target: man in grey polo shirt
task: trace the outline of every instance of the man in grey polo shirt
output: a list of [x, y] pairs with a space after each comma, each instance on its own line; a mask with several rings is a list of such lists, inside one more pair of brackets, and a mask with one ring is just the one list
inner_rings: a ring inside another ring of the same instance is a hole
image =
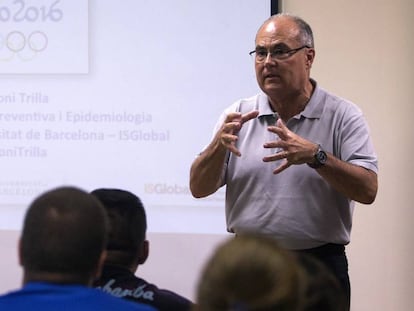
[[286, 248], [312, 254], [330, 266], [344, 287], [349, 301], [350, 291], [347, 260], [343, 246], [349, 243], [354, 202], [370, 204], [375, 200], [377, 189], [377, 158], [369, 134], [369, 130], [361, 111], [355, 104], [324, 91], [309, 75], [315, 54], [312, 30], [307, 23], [298, 17], [286, 14], [279, 14], [271, 17], [260, 27], [256, 35], [254, 55], [257, 81], [263, 93], [250, 98], [239, 100], [224, 111], [217, 124], [214, 138], [193, 162], [190, 174], [190, 188], [194, 197], [200, 198], [210, 195], [226, 184], [226, 218], [228, 231], [238, 234], [251, 231], [273, 236]]

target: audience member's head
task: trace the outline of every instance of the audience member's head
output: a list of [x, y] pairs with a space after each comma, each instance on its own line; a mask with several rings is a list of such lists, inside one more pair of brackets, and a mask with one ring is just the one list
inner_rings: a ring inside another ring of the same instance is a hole
[[299, 263], [305, 272], [306, 287], [305, 300], [305, 306], [304, 311], [346, 311], [345, 296], [343, 290], [339, 282], [333, 273], [321, 262], [317, 259], [307, 254], [297, 254]]
[[60, 187], [47, 192], [36, 198], [29, 207], [25, 216], [19, 247], [20, 262], [24, 271], [24, 283], [32, 281], [41, 281], [57, 283], [70, 283], [90, 285], [94, 278], [98, 275], [105, 256], [105, 248], [107, 236], [107, 224], [105, 212], [100, 202], [90, 194], [80, 189], [72, 187]]
[[106, 263], [116, 265], [127, 267], [134, 272], [138, 265], [144, 263], [148, 256], [149, 248], [149, 244], [146, 238], [146, 232], [147, 226], [145, 210], [141, 200], [134, 194], [126, 190], [101, 188], [91, 192], [103, 205], [107, 212], [109, 223], [109, 235], [107, 249], [108, 253]]
[[240, 235], [235, 238], [231, 238], [219, 246], [204, 267], [198, 283], [196, 302], [196, 310], [205, 311], [216, 310], [262, 311], [267, 310], [290, 311], [301, 310], [304, 291], [302, 270], [299, 268], [293, 255], [280, 248], [273, 239], [261, 236], [249, 235]]

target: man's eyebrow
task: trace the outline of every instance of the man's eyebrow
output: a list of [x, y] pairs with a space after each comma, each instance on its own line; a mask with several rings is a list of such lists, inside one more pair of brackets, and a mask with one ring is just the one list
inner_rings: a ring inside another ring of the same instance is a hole
[[260, 49], [260, 50], [264, 49], [268, 49], [269, 48], [270, 50], [281, 49], [285, 49], [290, 47], [286, 44], [281, 42], [282, 43], [277, 43], [272, 45], [268, 47], [267, 47], [260, 45], [256, 45], [256, 49]]

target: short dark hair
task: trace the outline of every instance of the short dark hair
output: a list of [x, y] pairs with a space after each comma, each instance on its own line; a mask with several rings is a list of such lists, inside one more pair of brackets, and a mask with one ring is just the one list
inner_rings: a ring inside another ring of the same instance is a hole
[[119, 189], [99, 188], [90, 193], [100, 200], [107, 212], [109, 223], [109, 235], [107, 249], [110, 252], [116, 252], [123, 255], [117, 257], [121, 264], [130, 264], [134, 259], [138, 250], [146, 238], [147, 223], [145, 209], [140, 199], [134, 194], [128, 191]]
[[102, 253], [105, 248], [107, 236], [107, 224], [105, 212], [100, 202], [90, 194], [78, 188], [72, 187], [59, 187], [44, 193], [35, 199], [29, 207], [26, 213], [23, 226], [20, 247], [22, 264], [25, 272], [34, 274], [49, 273], [55, 273], [70, 276], [69, 279], [87, 280], [95, 272]]

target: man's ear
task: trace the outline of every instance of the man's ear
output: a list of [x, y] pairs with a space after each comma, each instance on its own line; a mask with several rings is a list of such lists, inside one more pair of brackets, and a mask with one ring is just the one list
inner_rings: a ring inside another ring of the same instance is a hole
[[310, 69], [312, 66], [313, 62], [315, 58], [315, 52], [314, 48], [308, 48], [308, 50], [306, 54], [306, 64], [308, 69]]
[[138, 264], [144, 264], [147, 259], [149, 255], [149, 241], [147, 240], [145, 240], [142, 244], [141, 248], [139, 249], [138, 260]]
[[95, 273], [94, 277], [95, 279], [99, 279], [101, 275], [102, 271], [107, 255], [107, 251], [105, 250], [103, 250], [99, 258]]

